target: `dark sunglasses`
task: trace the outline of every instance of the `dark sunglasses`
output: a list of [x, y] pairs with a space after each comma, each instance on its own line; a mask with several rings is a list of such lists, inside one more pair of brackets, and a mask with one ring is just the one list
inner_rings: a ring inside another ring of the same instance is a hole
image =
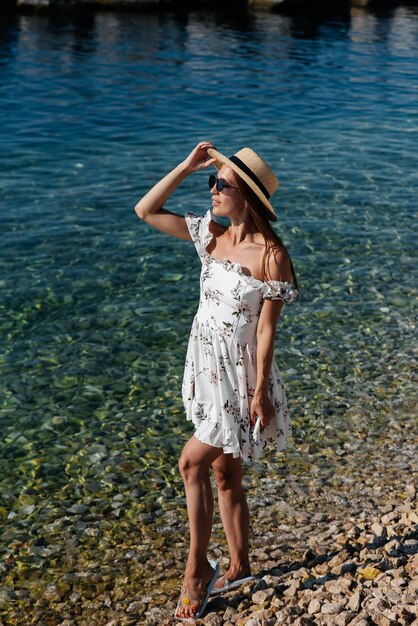
[[239, 189], [238, 187], [235, 187], [226, 182], [223, 178], [217, 178], [215, 174], [214, 176], [212, 173], [209, 178], [209, 187], [211, 190], [215, 184], [216, 186], [216, 191], [221, 192], [224, 188], [228, 188]]

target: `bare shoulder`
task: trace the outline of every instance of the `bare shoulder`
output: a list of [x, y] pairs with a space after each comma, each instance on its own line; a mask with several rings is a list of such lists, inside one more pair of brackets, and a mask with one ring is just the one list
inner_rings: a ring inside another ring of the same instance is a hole
[[279, 281], [285, 281], [292, 282], [293, 278], [292, 268], [289, 255], [284, 248], [280, 247], [275, 249], [269, 256], [268, 261], [268, 271], [270, 280]]

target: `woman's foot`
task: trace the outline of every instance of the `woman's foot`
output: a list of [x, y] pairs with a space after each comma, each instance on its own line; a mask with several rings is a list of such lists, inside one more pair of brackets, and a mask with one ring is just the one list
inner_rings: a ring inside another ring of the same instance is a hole
[[214, 569], [208, 561], [204, 569], [200, 569], [199, 574], [195, 571], [190, 570], [186, 567], [186, 572], [181, 590], [180, 596], [175, 613], [175, 618], [180, 619], [188, 619], [193, 618], [203, 609], [203, 605], [213, 587], [212, 582], [215, 576], [218, 572], [218, 568]]
[[232, 585], [244, 579], [251, 578], [251, 571], [249, 565], [245, 566], [232, 566], [221, 576], [217, 580], [214, 586], [213, 592], [224, 590], [226, 591], [230, 585]]

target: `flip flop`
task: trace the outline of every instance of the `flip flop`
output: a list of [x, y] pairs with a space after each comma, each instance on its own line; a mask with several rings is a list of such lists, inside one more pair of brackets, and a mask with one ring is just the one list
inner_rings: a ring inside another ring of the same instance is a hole
[[211, 593], [213, 595], [224, 593], [239, 587], [247, 583], [251, 582], [255, 580], [255, 576], [249, 576], [244, 578], [233, 581], [232, 582], [225, 578], [222, 587], [214, 587]]
[[[177, 613], [178, 609], [182, 606], [188, 606], [191, 602], [190, 598], [186, 596], [182, 598], [182, 600], [179, 599], [177, 606], [174, 613], [174, 617], [176, 620], [183, 621], [200, 618], [204, 612], [208, 601], [214, 586], [218, 578], [219, 574], [219, 564], [215, 561], [208, 560], [214, 572], [211, 579], [208, 583], [205, 590], [205, 595], [200, 601], [196, 603], [198, 610], [194, 614], [194, 616], [186, 617], [177, 617]], [[183, 586], [181, 589], [181, 593], [185, 593]]]

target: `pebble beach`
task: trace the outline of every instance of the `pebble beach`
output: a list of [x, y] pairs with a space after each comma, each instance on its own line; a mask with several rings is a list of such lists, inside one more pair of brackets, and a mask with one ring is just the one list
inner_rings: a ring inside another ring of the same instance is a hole
[[[365, 424], [346, 441], [317, 452], [309, 450], [313, 443], [291, 445], [281, 457], [271, 457], [249, 469], [245, 479], [252, 519], [251, 557], [255, 581], [243, 587], [210, 599], [205, 615], [197, 624], [266, 626], [283, 625], [355, 625], [402, 626], [417, 623], [418, 589], [418, 518], [416, 485], [417, 469], [417, 436], [416, 419], [393, 423], [391, 429], [372, 434]], [[56, 572], [50, 567], [51, 583], [37, 583], [43, 594], [36, 596], [36, 581], [18, 589], [4, 583], [0, 589], [3, 626], [26, 624], [72, 626], [167, 626], [175, 623], [173, 616], [187, 549], [187, 525], [183, 497], [166, 490], [132, 523], [108, 524], [87, 524], [88, 511], [74, 511], [66, 518], [64, 536], [66, 548]], [[210, 553], [225, 569], [227, 552], [220, 523], [216, 517]], [[11, 547], [9, 561], [36, 554], [36, 541], [33, 547], [15, 544]]]
[[[262, 466], [248, 477], [249, 502], [253, 521], [252, 538], [252, 556], [254, 583], [210, 600], [205, 617], [195, 623], [216, 626], [226, 625], [271, 626], [278, 624], [307, 626], [322, 625], [401, 626], [418, 623], [418, 579], [417, 434], [416, 420], [398, 425], [391, 438], [384, 431], [377, 437], [362, 431], [357, 443], [348, 442], [339, 449], [334, 462], [328, 463], [326, 454], [312, 455], [293, 450], [288, 453], [299, 468], [290, 473], [283, 467], [284, 477], [275, 464]], [[149, 582], [145, 596], [124, 607], [127, 614], [123, 621], [120, 614], [109, 620], [108, 626], [122, 624], [171, 625], [176, 599], [175, 587], [182, 575], [179, 557], [185, 554], [184, 543], [174, 546], [164, 545], [164, 560], [156, 567], [159, 571]], [[211, 554], [226, 568], [229, 563], [223, 559], [226, 551], [218, 524]], [[186, 530], [180, 521], [163, 512], [157, 525], [163, 535], [172, 524], [178, 524], [180, 537]], [[130, 619], [129, 613], [135, 606], [141, 613], [141, 620]]]

